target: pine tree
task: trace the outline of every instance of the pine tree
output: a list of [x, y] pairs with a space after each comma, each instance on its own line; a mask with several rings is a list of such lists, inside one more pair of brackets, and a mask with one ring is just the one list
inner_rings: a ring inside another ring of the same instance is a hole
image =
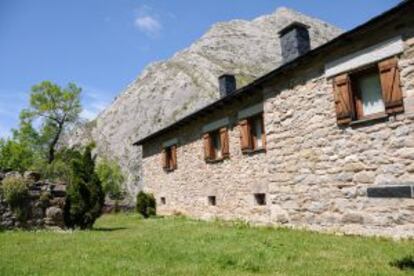
[[99, 179], [95, 171], [95, 161], [91, 154], [92, 146], [88, 146], [85, 150], [81, 158], [72, 160], [72, 169], [73, 173], [71, 182], [69, 185], [66, 198], [65, 213], [65, 223], [70, 228], [90, 229], [96, 220], [102, 213], [102, 208], [104, 204], [105, 196]]

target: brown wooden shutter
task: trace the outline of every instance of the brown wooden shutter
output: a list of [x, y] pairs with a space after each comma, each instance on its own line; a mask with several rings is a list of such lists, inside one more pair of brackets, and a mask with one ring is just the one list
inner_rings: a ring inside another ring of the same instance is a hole
[[262, 113], [261, 121], [262, 125], [262, 140], [263, 148], [266, 149], [266, 134], [264, 120], [264, 113]]
[[167, 150], [164, 147], [162, 150], [162, 157], [161, 159], [162, 167], [164, 170], [168, 169], [169, 165]]
[[173, 170], [177, 169], [177, 145], [173, 145], [171, 148], [171, 162], [170, 169], [175, 169]]
[[220, 135], [221, 149], [223, 158], [228, 158], [230, 154], [229, 144], [229, 140], [228, 129], [226, 128], [221, 128], [220, 131]]
[[240, 130], [240, 136], [241, 150], [243, 151], [247, 151], [252, 149], [252, 143], [250, 127], [249, 121], [246, 119], [239, 122]]
[[212, 144], [211, 135], [209, 133], [205, 133], [203, 136], [204, 146], [204, 156], [205, 160], [212, 160], [213, 158], [212, 153], [213, 149], [212, 148]]
[[378, 64], [380, 75], [382, 90], [386, 113], [390, 114], [398, 112], [402, 112], [404, 110], [403, 103], [403, 97], [400, 84], [400, 75], [398, 65], [398, 58], [391, 58], [381, 62]]
[[338, 125], [345, 125], [349, 124], [352, 120], [353, 116], [353, 109], [354, 111], [353, 105], [351, 83], [348, 74], [344, 74], [334, 78], [333, 82], [334, 88], [334, 96], [337, 119]]

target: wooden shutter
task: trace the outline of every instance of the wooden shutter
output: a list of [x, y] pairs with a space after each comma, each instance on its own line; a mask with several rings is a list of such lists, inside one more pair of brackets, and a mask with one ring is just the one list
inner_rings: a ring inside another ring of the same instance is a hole
[[167, 150], [168, 149], [163, 148], [162, 151], [162, 157], [161, 159], [162, 167], [164, 170], [168, 169], [169, 165]]
[[263, 112], [261, 117], [262, 131], [262, 139], [263, 149], [266, 149], [266, 134], [264, 120], [264, 114]]
[[400, 75], [398, 65], [398, 58], [391, 58], [381, 62], [378, 64], [380, 75], [382, 90], [386, 113], [390, 114], [398, 112], [402, 112], [404, 110], [403, 103], [403, 97], [400, 84]]
[[221, 128], [219, 132], [220, 134], [221, 149], [223, 158], [228, 158], [230, 154], [229, 144], [229, 140], [228, 129], [226, 128]]
[[172, 147], [171, 145], [171, 162], [170, 169], [175, 169], [173, 170], [177, 169], [177, 145], [173, 145]]
[[240, 130], [240, 136], [241, 150], [243, 151], [247, 151], [252, 149], [252, 145], [251, 132], [250, 128], [251, 128], [249, 121], [246, 119], [239, 122]]
[[334, 78], [333, 82], [334, 88], [334, 96], [337, 119], [338, 125], [347, 125], [352, 121], [354, 108], [353, 107], [352, 92], [350, 79], [347, 73]]
[[203, 136], [204, 148], [204, 156], [205, 160], [212, 160], [213, 158], [213, 157], [212, 153], [214, 149], [213, 150], [212, 143], [212, 138], [210, 134], [209, 133], [205, 133]]

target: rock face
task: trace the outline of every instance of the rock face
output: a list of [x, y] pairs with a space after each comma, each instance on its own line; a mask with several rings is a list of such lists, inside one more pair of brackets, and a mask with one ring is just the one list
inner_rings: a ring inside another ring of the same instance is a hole
[[277, 32], [295, 20], [310, 26], [311, 47], [314, 48], [325, 43], [341, 33], [339, 29], [317, 19], [306, 16], [290, 9], [281, 8], [272, 14], [260, 17], [252, 21], [237, 20], [216, 24], [200, 39], [188, 48], [174, 55], [170, 60], [150, 64], [136, 80], [127, 87], [114, 101], [111, 105], [102, 112], [94, 122], [88, 123], [86, 127], [79, 128], [68, 140], [69, 145], [82, 144], [92, 139], [96, 141], [98, 154], [117, 158], [127, 177], [127, 188], [130, 195], [135, 195], [141, 187], [140, 175], [141, 157], [141, 150], [131, 145], [134, 141], [170, 124], [190, 113], [218, 99], [219, 95], [217, 78], [224, 73], [231, 73], [236, 75], [238, 87], [244, 86], [258, 77], [278, 67], [282, 62], [279, 36]]

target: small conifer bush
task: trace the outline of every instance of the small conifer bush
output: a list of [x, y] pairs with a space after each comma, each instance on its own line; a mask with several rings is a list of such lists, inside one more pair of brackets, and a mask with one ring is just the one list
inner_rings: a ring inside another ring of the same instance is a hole
[[144, 218], [147, 218], [151, 216], [155, 216], [156, 214], [156, 201], [153, 195], [152, 194], [148, 194], [142, 191], [140, 191], [137, 196], [136, 204], [136, 208], [137, 212], [141, 214]]
[[105, 196], [99, 178], [95, 172], [95, 161], [91, 154], [92, 146], [88, 146], [82, 155], [72, 160], [72, 174], [71, 181], [68, 187], [67, 192], [65, 208], [64, 213], [66, 226], [70, 228], [90, 229], [96, 220], [102, 213], [102, 208], [104, 204]]

